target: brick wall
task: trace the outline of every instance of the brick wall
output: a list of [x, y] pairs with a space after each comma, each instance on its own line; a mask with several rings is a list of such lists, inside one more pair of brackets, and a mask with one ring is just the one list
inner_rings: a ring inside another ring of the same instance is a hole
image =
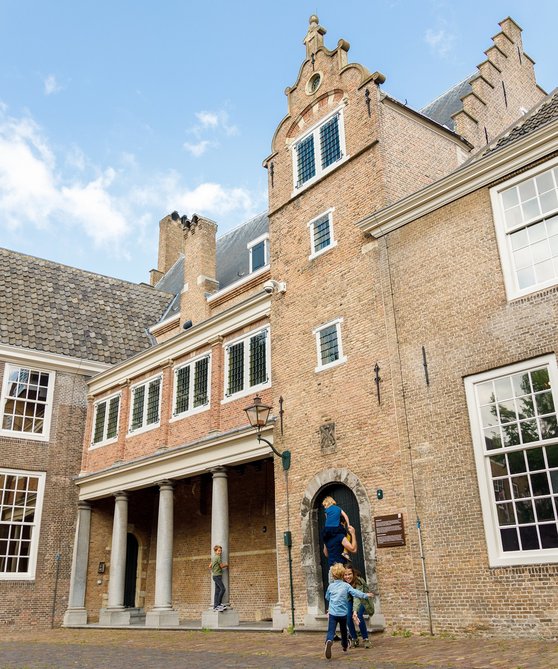
[[[228, 469], [229, 503], [230, 511], [229, 526], [230, 600], [243, 620], [251, 621], [271, 617], [271, 610], [277, 599], [273, 467], [272, 460], [264, 460]], [[179, 613], [181, 619], [192, 620], [201, 618], [201, 612], [211, 605], [211, 577], [208, 566], [211, 556], [211, 474], [205, 474], [177, 482], [174, 491], [173, 605]], [[154, 604], [158, 495], [155, 487], [129, 493], [128, 531], [134, 534], [139, 544], [138, 586], [136, 604], [149, 610]], [[89, 621], [98, 620], [99, 610], [107, 601], [110, 572], [110, 551], [114, 503], [110, 498], [92, 502], [92, 523], [86, 599]], [[99, 562], [106, 562], [106, 572], [100, 576], [97, 572]]]
[[[48, 627], [52, 624], [59, 626], [67, 606], [77, 504], [77, 490], [72, 479], [79, 472], [85, 415], [86, 380], [80, 376], [58, 371], [56, 375], [53, 410], [49, 441], [45, 442], [0, 436], [0, 468], [46, 472], [46, 480], [41, 522], [36, 574], [34, 581], [0, 580], [0, 626], [27, 626]], [[2, 362], [0, 369], [3, 377], [4, 366]], [[31, 364], [32, 369], [38, 365]]]

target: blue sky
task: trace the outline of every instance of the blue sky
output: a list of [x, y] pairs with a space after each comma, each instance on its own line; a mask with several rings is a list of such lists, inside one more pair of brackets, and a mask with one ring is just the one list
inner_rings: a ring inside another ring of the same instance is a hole
[[175, 209], [181, 214], [203, 213], [218, 222], [220, 235], [267, 208], [267, 177], [261, 161], [269, 154], [272, 134], [286, 112], [285, 88], [294, 82], [305, 54], [302, 42], [313, 12], [327, 30], [326, 46], [333, 50], [341, 37], [350, 42], [349, 60], [386, 74], [385, 91], [418, 109], [476, 70], [502, 19], [510, 15], [522, 26], [525, 51], [535, 60], [538, 83], [549, 92], [558, 84], [557, 6], [553, 0], [521, 1], [359, 0], [276, 0], [214, 0], [210, 2], [167, 0], [0, 0], [0, 246], [131, 281], [147, 281], [149, 269], [157, 265], [158, 220]]

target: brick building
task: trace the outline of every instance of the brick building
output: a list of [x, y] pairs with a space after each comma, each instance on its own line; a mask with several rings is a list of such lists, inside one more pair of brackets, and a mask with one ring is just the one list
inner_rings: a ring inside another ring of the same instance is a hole
[[0, 248], [0, 259], [3, 269], [0, 285], [0, 377], [1, 381], [0, 466], [0, 626], [60, 625], [67, 603], [78, 492], [72, 479], [79, 473], [86, 412], [87, 380], [117, 362], [151, 346], [145, 328], [160, 316], [172, 298], [170, 294], [9, 251]]
[[[144, 617], [148, 626], [173, 626], [195, 617], [214, 627], [267, 617], [277, 626], [323, 627], [325, 567], [319, 535], [322, 498], [332, 494], [348, 512], [360, 543], [355, 561], [377, 593], [374, 627], [555, 637], [557, 597], [551, 587], [556, 559], [556, 432], [553, 400], [556, 372], [556, 239], [552, 214], [558, 211], [555, 162], [556, 104], [536, 84], [532, 60], [523, 51], [520, 27], [510, 18], [503, 21], [476, 73], [418, 112], [384, 92], [385, 75], [348, 62], [349, 44], [342, 39], [332, 52], [324, 46], [325, 30], [313, 15], [304, 41], [306, 53], [295, 83], [287, 90], [288, 112], [273, 134], [272, 153], [264, 162], [269, 178], [269, 211], [217, 240], [215, 223], [200, 216], [170, 215], [161, 220], [158, 267], [150, 276], [153, 286], [176, 297], [149, 329], [154, 345], [91, 379], [80, 476], [78, 519], [66, 625], [126, 625]], [[231, 566], [228, 585], [232, 609], [213, 613], [207, 565], [211, 544], [222, 543]], [[259, 441], [242, 411], [257, 393], [275, 410]], [[291, 455], [291, 467], [284, 470], [266, 442]]]

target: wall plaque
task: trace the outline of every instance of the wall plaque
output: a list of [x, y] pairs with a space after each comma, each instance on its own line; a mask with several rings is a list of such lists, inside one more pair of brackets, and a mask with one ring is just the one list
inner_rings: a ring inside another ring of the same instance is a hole
[[400, 546], [406, 545], [402, 513], [374, 517], [376, 540], [377, 548], [387, 547]]

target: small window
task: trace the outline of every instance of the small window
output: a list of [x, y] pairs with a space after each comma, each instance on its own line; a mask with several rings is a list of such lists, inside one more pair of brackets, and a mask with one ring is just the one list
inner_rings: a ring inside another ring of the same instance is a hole
[[334, 210], [331, 209], [313, 220], [308, 224], [310, 232], [311, 252], [309, 259], [313, 258], [336, 245], [333, 234], [332, 214]]
[[132, 398], [131, 403], [130, 427], [128, 431], [133, 432], [158, 426], [160, 419], [160, 395], [162, 379], [160, 376], [145, 383], [136, 386], [131, 389]]
[[54, 387], [55, 372], [6, 365], [1, 399], [2, 419], [0, 434], [39, 440], [45, 440], [49, 439], [50, 420]]
[[250, 273], [254, 272], [259, 269], [268, 265], [269, 265], [269, 240], [267, 232], [266, 234], [259, 237], [248, 244], [248, 246], [250, 257]]
[[180, 416], [193, 413], [194, 411], [209, 407], [210, 383], [210, 355], [206, 356], [175, 369], [174, 401], [173, 416]]
[[341, 108], [331, 116], [313, 128], [302, 138], [293, 145], [294, 188], [298, 189], [320, 177], [341, 161], [344, 156], [344, 141], [343, 112]]
[[269, 331], [267, 328], [228, 345], [225, 350], [225, 361], [226, 371], [225, 376], [226, 384], [225, 393], [227, 397], [249, 392], [268, 386], [270, 380], [269, 337]]
[[44, 489], [45, 473], [0, 469], [0, 580], [31, 580], [35, 578], [35, 572]]
[[317, 354], [317, 366], [315, 371], [321, 371], [345, 362], [346, 358], [343, 354], [341, 336], [341, 324], [344, 320], [341, 318], [316, 328], [314, 332], [316, 338]]
[[531, 171], [529, 178], [522, 177], [498, 186], [491, 193], [495, 217], [496, 229], [507, 292], [510, 298], [515, 298], [546, 287], [558, 284], [558, 167], [543, 170]]
[[473, 436], [473, 440], [490, 566], [529, 564], [558, 561], [558, 370], [555, 355], [536, 359], [464, 379]]
[[120, 398], [120, 394], [114, 396], [98, 402], [95, 404], [93, 425], [93, 432], [92, 445], [95, 446], [105, 442], [116, 440], [118, 433]]

